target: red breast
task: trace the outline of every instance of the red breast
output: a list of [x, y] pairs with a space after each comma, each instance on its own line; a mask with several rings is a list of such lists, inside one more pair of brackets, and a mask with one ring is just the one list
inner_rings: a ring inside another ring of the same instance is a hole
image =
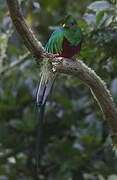
[[65, 39], [64, 38], [63, 45], [63, 50], [59, 56], [62, 57], [68, 58], [72, 58], [73, 56], [77, 54], [78, 55], [79, 55], [81, 48], [81, 42], [80, 44], [76, 46], [72, 45]]

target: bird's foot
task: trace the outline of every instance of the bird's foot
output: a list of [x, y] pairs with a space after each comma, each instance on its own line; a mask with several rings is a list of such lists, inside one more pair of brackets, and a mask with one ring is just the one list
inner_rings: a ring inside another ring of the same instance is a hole
[[59, 54], [54, 54], [45, 52], [44, 54], [43, 52], [43, 56], [50, 58], [55, 58], [59, 56]]

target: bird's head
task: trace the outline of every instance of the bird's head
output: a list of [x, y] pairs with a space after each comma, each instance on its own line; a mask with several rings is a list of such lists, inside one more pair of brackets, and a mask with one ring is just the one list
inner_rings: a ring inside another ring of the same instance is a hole
[[70, 15], [66, 17], [63, 22], [62, 25], [63, 28], [67, 28], [74, 29], [77, 25], [77, 21]]

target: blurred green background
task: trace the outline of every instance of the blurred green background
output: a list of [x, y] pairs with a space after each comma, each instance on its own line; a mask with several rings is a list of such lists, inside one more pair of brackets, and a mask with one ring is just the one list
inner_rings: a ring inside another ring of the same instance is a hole
[[[89, 88], [76, 77], [64, 75], [58, 75], [53, 92], [47, 103], [45, 119], [45, 146], [40, 173], [36, 175], [35, 166], [37, 125], [38, 115], [35, 103], [35, 96], [38, 83], [40, 78], [39, 74], [40, 68], [31, 57], [15, 68], [2, 74], [3, 69], [15, 61], [19, 61], [19, 57], [27, 53], [27, 51], [15, 30], [10, 19], [7, 5], [5, 0], [0, 0], [0, 180], [60, 180], [117, 180], [117, 159], [112, 149], [111, 142], [109, 135], [111, 132], [103, 116], [99, 107], [92, 96]], [[80, 58], [100, 76], [107, 84], [114, 98], [117, 103], [117, 6], [114, 0], [102, 1], [84, 0], [86, 1], [76, 0], [45, 0], [20, 0], [22, 9], [27, 22], [31, 27], [44, 46], [55, 27], [59, 25], [59, 21], [65, 14], [71, 14], [77, 19], [83, 31], [84, 36], [84, 40], [81, 53]]]

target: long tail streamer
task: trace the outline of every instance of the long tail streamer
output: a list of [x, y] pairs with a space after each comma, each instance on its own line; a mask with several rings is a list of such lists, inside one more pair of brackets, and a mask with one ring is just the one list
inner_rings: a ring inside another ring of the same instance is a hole
[[45, 104], [43, 106], [39, 107], [38, 105], [37, 109], [38, 107], [38, 128], [37, 137], [36, 148], [36, 152], [37, 158], [36, 158], [37, 172], [38, 170], [40, 165], [43, 152], [44, 146], [44, 118]]

